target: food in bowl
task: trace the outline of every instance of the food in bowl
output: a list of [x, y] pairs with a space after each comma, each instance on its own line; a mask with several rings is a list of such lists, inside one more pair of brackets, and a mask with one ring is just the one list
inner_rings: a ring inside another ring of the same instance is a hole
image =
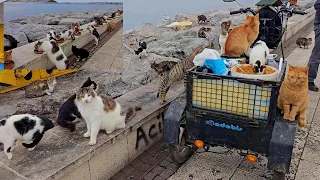
[[[241, 64], [236, 67], [236, 71], [237, 73], [246, 74], [257, 74], [254, 71], [254, 66], [250, 64]], [[276, 70], [270, 66], [266, 65], [263, 71], [263, 74], [272, 74], [276, 72]]]

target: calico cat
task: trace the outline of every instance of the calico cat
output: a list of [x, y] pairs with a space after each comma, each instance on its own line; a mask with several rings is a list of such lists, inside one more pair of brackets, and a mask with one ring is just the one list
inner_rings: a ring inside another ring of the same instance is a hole
[[9, 47], [8, 45], [5, 45], [4, 47], [4, 51], [8, 51], [12, 49], [17, 48], [19, 42], [14, 38], [10, 35], [4, 34], [4, 38], [8, 40], [10, 43]]
[[228, 21], [222, 22], [221, 25], [221, 35], [219, 36], [219, 40], [220, 50], [221, 48], [220, 54], [224, 54], [224, 50], [226, 41], [228, 35], [229, 29], [231, 25], [231, 21], [230, 20]]
[[67, 69], [69, 64], [68, 58], [66, 56], [62, 50], [55, 41], [39, 41], [35, 44], [34, 49], [36, 51], [45, 51], [52, 63], [56, 65], [57, 69], [62, 70]]
[[164, 72], [170, 71], [177, 63], [178, 62], [170, 61], [163, 61], [158, 64], [156, 62], [152, 62], [151, 64], [151, 68], [160, 76], [162, 76]]
[[284, 114], [283, 118], [291, 121], [295, 120], [296, 115], [299, 114], [299, 123], [298, 123], [300, 127], [306, 127], [306, 111], [308, 104], [308, 73], [309, 67], [302, 67], [287, 65], [289, 66], [289, 70], [287, 75], [280, 88], [280, 93], [278, 99], [278, 108], [283, 110]]
[[48, 78], [46, 82], [44, 81], [37, 81], [33, 82], [29, 85], [26, 87], [25, 91], [25, 95], [27, 98], [31, 98], [40, 97], [46, 95], [51, 95], [51, 94], [54, 90], [54, 88], [57, 82], [56, 81], [55, 77], [51, 77], [53, 78]]
[[107, 31], [111, 32], [112, 31], [115, 29], [116, 25], [115, 23], [110, 23], [108, 26]]
[[[57, 120], [57, 124], [61, 126], [61, 127], [68, 128], [72, 133], [75, 129], [75, 123], [72, 122], [77, 118], [82, 119], [83, 119], [76, 105], [75, 104], [76, 94], [75, 94], [70, 97], [60, 106]], [[88, 79], [83, 84], [81, 87], [81, 88], [88, 87], [92, 87], [96, 92], [98, 89], [98, 84], [97, 86], [96, 82], [92, 81], [90, 77], [88, 77]]]
[[56, 32], [57, 31], [52, 30], [48, 32], [46, 36], [46, 40], [48, 41], [55, 40], [55, 41], [59, 39], [60, 39]]
[[265, 66], [267, 62], [267, 57], [269, 54], [269, 49], [266, 44], [266, 43], [260, 40], [256, 42], [250, 53], [249, 62], [250, 65], [251, 63], [254, 67], [254, 72], [258, 74], [263, 74], [264, 70], [266, 66]]
[[87, 29], [91, 32], [94, 37], [96, 43], [94, 44], [97, 45], [98, 45], [100, 39], [100, 35], [96, 29], [93, 25], [90, 25], [90, 27], [89, 25]]
[[71, 41], [75, 40], [75, 36], [74, 36], [72, 31], [70, 30], [65, 30], [61, 32], [60, 33], [59, 35], [60, 39], [67, 40], [73, 40]]
[[312, 44], [312, 38], [299, 38], [296, 40], [296, 44], [301, 48], [303, 47], [304, 49], [308, 49], [308, 46]]
[[19, 140], [24, 141], [23, 146], [27, 147], [29, 151], [32, 151], [42, 138], [45, 132], [54, 127], [53, 123], [49, 119], [28, 114], [21, 114], [19, 115], [13, 115], [5, 119], [0, 119], [0, 143], [4, 143], [4, 152], [7, 156], [9, 160], [12, 159], [12, 151], [14, 150], [16, 141]]
[[139, 46], [138, 50], [135, 50], [135, 54], [140, 56], [139, 57], [141, 60], [142, 56], [146, 57], [147, 55], [147, 51], [146, 53], [147, 46], [146, 42], [142, 41], [143, 42], [139, 42]]
[[246, 15], [246, 19], [243, 25], [238, 26], [231, 30], [231, 31], [227, 37], [225, 45], [225, 53], [223, 53], [227, 56], [238, 56], [236, 57], [246, 54], [250, 46], [256, 39], [259, 33], [259, 26], [260, 22], [259, 21], [259, 14], [254, 15], [256, 16], [250, 16]]
[[82, 61], [89, 57], [89, 51], [85, 50], [87, 49], [77, 48], [76, 46], [72, 45], [72, 51], [74, 55], [78, 58], [77, 61]]
[[201, 24], [199, 23], [203, 23], [210, 22], [206, 19], [208, 18], [204, 15], [198, 15], [198, 23]]
[[207, 38], [207, 36], [205, 32], [210, 32], [211, 30], [211, 28], [201, 27], [198, 32], [198, 37], [203, 38]]
[[76, 21], [71, 24], [71, 29], [73, 33], [73, 35], [79, 35], [80, 31], [84, 30], [82, 29], [80, 29], [80, 23]]
[[94, 17], [95, 25], [99, 26], [102, 25], [103, 25], [103, 21], [101, 21], [101, 18], [96, 16]]
[[120, 15], [123, 14], [123, 10], [119, 10], [116, 12]]
[[181, 80], [184, 79], [186, 71], [194, 66], [193, 60], [194, 58], [197, 54], [202, 52], [202, 51], [206, 48], [201, 46], [197, 48], [190, 57], [185, 60], [181, 61], [178, 62], [171, 70], [164, 73], [163, 74], [159, 88], [157, 96], [159, 98], [160, 102], [160, 104], [163, 104], [165, 101], [166, 95], [169, 90], [170, 87], [173, 83]]
[[126, 112], [123, 112], [120, 104], [114, 100], [110, 98], [99, 96], [97, 94], [92, 87], [85, 87], [78, 90], [77, 89], [75, 103], [79, 111], [85, 120], [87, 124], [87, 132], [82, 137], [90, 137], [89, 145], [93, 145], [96, 144], [96, 141], [99, 130], [104, 130], [108, 135], [117, 129], [121, 129], [125, 127], [125, 121], [133, 118], [136, 113], [133, 111], [138, 111], [142, 109], [139, 106], [128, 108]]

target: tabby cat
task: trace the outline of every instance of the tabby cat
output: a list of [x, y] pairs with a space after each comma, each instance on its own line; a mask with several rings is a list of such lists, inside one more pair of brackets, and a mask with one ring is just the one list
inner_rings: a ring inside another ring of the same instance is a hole
[[246, 15], [246, 19], [243, 25], [241, 25], [232, 29], [227, 37], [225, 44], [225, 51], [224, 55], [229, 56], [238, 56], [236, 57], [246, 54], [250, 46], [256, 39], [259, 33], [259, 26], [260, 22], [259, 21], [259, 14], [254, 15], [256, 16], [250, 16]]
[[299, 114], [299, 127], [306, 127], [306, 111], [308, 104], [308, 73], [309, 67], [303, 67], [293, 66], [289, 65], [289, 70], [287, 75], [280, 88], [280, 93], [278, 99], [278, 105], [279, 109], [283, 110], [284, 114], [283, 118], [291, 121], [295, 120], [296, 115]]
[[51, 95], [57, 82], [56, 81], [55, 77], [51, 77], [53, 78], [48, 78], [46, 82], [42, 81], [37, 81], [33, 82], [28, 86], [26, 87], [25, 92], [25, 96], [28, 98], [33, 98], [42, 96], [47, 95]]
[[210, 32], [211, 30], [211, 28], [201, 27], [198, 32], [198, 37], [203, 38], [207, 38], [207, 36], [205, 32]]
[[305, 48], [308, 49], [308, 46], [312, 44], [312, 38], [299, 38], [296, 40], [296, 44], [301, 48], [303, 47], [305, 50]]
[[157, 64], [156, 62], [152, 62], [151, 64], [151, 68], [159, 75], [162, 76], [164, 72], [170, 71], [177, 63], [178, 62], [170, 61], [163, 61]]
[[159, 98], [160, 102], [160, 104], [163, 104], [165, 101], [166, 95], [170, 87], [173, 83], [181, 80], [184, 79], [186, 71], [194, 66], [193, 60], [194, 58], [197, 54], [202, 52], [205, 48], [206, 47], [201, 46], [197, 48], [190, 57], [185, 60], [181, 61], [178, 62], [171, 70], [164, 73], [163, 74], [159, 88], [157, 96]]

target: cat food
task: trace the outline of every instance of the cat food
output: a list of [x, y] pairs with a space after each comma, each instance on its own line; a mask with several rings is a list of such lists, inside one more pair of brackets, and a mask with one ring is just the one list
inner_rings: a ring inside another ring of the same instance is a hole
[[44, 51], [40, 51], [34, 50], [34, 53], [37, 54], [43, 54]]
[[[237, 73], [246, 74], [254, 74], [254, 69], [252, 65], [248, 64], [241, 64], [243, 65], [239, 65], [239, 67], [236, 67], [236, 71]], [[244, 71], [247, 73], [242, 72]]]
[[266, 66], [264, 72], [264, 74], [272, 74], [276, 72], [277, 71], [269, 66]]

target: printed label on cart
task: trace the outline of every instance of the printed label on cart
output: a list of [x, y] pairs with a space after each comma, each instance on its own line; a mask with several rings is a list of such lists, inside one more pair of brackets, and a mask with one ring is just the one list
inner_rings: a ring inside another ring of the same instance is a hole
[[206, 120], [205, 123], [207, 125], [218, 127], [220, 128], [224, 128], [236, 131], [241, 131], [244, 129], [238, 126], [240, 125], [235, 125], [231, 124], [221, 123], [215, 122], [211, 120]]

